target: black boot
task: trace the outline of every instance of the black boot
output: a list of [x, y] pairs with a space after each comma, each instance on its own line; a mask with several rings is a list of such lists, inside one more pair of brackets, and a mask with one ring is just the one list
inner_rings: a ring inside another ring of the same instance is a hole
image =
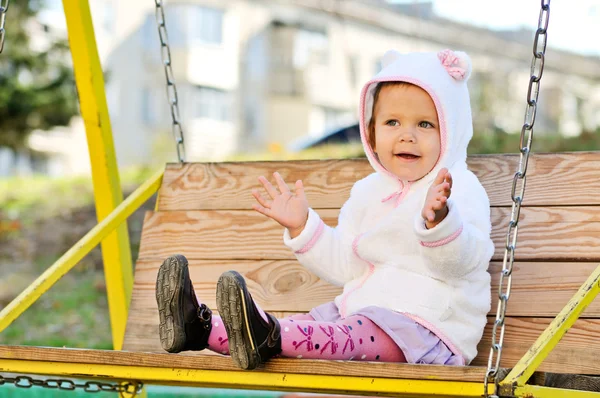
[[267, 313], [268, 323], [260, 314], [247, 288], [243, 277], [235, 271], [228, 271], [221, 275], [217, 284], [217, 305], [228, 335], [230, 355], [239, 367], [243, 369], [254, 369], [259, 364], [275, 356], [281, 352], [281, 345], [280, 326], [276, 318]]
[[168, 258], [164, 261], [159, 270], [156, 283], [156, 298], [158, 306], [160, 322], [159, 327], [159, 333], [161, 344], [164, 350], [173, 353], [188, 350], [200, 351], [208, 346], [208, 340], [212, 327], [212, 312], [205, 304], [200, 305], [197, 300], [192, 283], [189, 277], [188, 262], [184, 256], [176, 255]]

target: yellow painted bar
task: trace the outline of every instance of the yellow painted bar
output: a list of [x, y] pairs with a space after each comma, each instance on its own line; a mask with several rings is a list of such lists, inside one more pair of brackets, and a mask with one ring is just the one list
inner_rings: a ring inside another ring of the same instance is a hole
[[[80, 105], [80, 110], [85, 126], [90, 157], [98, 223], [106, 218], [124, 199], [121, 189], [108, 109], [105, 96], [103, 73], [98, 54], [88, 0], [63, 0], [63, 4]], [[119, 351], [122, 347], [133, 283], [133, 276], [130, 245], [126, 221], [102, 241], [102, 250], [113, 343], [113, 348]]]
[[600, 266], [595, 270], [572, 298], [530, 348], [520, 361], [514, 366], [512, 370], [500, 384], [507, 387], [513, 385], [523, 386], [543, 361], [554, 348], [568, 330], [575, 322], [583, 311], [594, 299], [600, 291]]
[[369, 394], [402, 397], [436, 397], [440, 398], [463, 397], [481, 397], [484, 383], [447, 381], [380, 378], [349, 376], [314, 375], [283, 373], [269, 373], [258, 371], [223, 371], [131, 366], [100, 365], [76, 363], [64, 363], [40, 361], [25, 361], [2, 359], [0, 363], [0, 372], [39, 374], [84, 378], [99, 378], [117, 380], [142, 381], [147, 384], [153, 384], [224, 388], [269, 390], [282, 391], [297, 391], [362, 395]]
[[527, 398], [596, 398], [600, 397], [600, 392], [579, 391], [562, 389], [553, 388], [541, 386], [525, 385], [525, 386], [516, 387], [515, 396]]
[[137, 209], [157, 191], [161, 184], [164, 171], [160, 170], [134, 192], [107, 217], [92, 229], [16, 298], [0, 312], [0, 332], [10, 325], [16, 318], [28, 308], [45, 292], [106, 237], [120, 225]]

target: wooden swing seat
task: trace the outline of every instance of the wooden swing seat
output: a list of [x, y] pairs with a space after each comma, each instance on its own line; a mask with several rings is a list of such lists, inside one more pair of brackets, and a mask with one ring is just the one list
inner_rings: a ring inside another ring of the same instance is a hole
[[[167, 165], [155, 211], [146, 213], [123, 351], [82, 350], [30, 347], [0, 347], [0, 358], [100, 365], [172, 368], [179, 375], [170, 382], [187, 383], [183, 371], [226, 371], [243, 378], [230, 359], [207, 351], [167, 354], [161, 348], [158, 336], [158, 315], [155, 297], [156, 274], [164, 258], [175, 253], [184, 254], [189, 260], [191, 276], [197, 293], [211, 308], [215, 308], [215, 285], [222, 272], [233, 268], [243, 274], [254, 297], [262, 308], [280, 317], [302, 312], [334, 298], [341, 290], [319, 279], [297, 263], [292, 252], [282, 244], [282, 227], [250, 209], [254, 200], [249, 191], [258, 186], [257, 177], [279, 171], [287, 182], [302, 178], [311, 205], [329, 225], [335, 226], [339, 209], [346, 199], [354, 182], [373, 171], [366, 159], [336, 160]], [[529, 163], [527, 189], [521, 216], [519, 239], [514, 270], [513, 289], [507, 312], [507, 332], [502, 360], [502, 367], [513, 367], [596, 267], [600, 259], [600, 152], [533, 154]], [[496, 248], [490, 267], [493, 300], [487, 329], [479, 346], [479, 354], [470, 366], [456, 367], [378, 363], [276, 359], [253, 371], [271, 375], [307, 377], [311, 375], [358, 376], [373, 378], [482, 382], [489, 352], [491, 327], [495, 316], [498, 276], [501, 267], [507, 226], [511, 210], [510, 189], [518, 155], [486, 155], [469, 157], [469, 166], [479, 177], [490, 197], [494, 240]], [[541, 372], [600, 374], [600, 303], [594, 302], [584, 313], [540, 367]], [[253, 388], [269, 388], [268, 380], [264, 379], [264, 385]], [[237, 386], [248, 386], [252, 383], [240, 381]], [[215, 379], [214, 385], [225, 385]]]
[[[348, 160], [168, 165], [159, 194], [156, 211], [147, 213], [144, 224], [124, 349], [140, 352], [162, 352], [158, 336], [158, 316], [155, 298], [156, 273], [164, 258], [175, 253], [182, 253], [189, 259], [191, 276], [197, 293], [211, 308], [216, 308], [215, 287], [219, 276], [226, 270], [235, 269], [245, 276], [252, 294], [262, 308], [281, 317], [305, 311], [332, 299], [342, 291], [315, 277], [297, 262], [293, 254], [282, 242], [282, 227], [251, 209], [254, 199], [250, 194], [251, 189], [259, 186], [257, 179], [260, 175], [270, 176], [277, 169], [287, 181], [303, 180], [310, 203], [328, 225], [336, 225], [339, 209], [345, 201], [354, 182], [373, 171], [366, 159]], [[508, 308], [507, 333], [502, 365], [509, 367], [519, 359], [595, 268], [600, 259], [600, 153], [533, 155], [529, 163], [527, 190], [522, 211], [512, 294]], [[496, 251], [489, 268], [493, 278], [491, 324], [495, 315], [498, 275], [501, 267], [507, 225], [511, 210], [510, 187], [518, 156], [513, 155], [471, 156], [469, 166], [478, 175], [490, 198], [494, 240]], [[600, 374], [600, 303], [594, 303], [574, 326], [541, 368], [546, 371], [593, 374]], [[486, 366], [491, 339], [489, 327], [482, 340], [474, 366]], [[304, 367], [303, 361], [282, 361], [289, 371]], [[204, 357], [206, 353], [183, 353], [179, 356]], [[331, 363], [319, 361], [317, 367], [332, 368]], [[371, 364], [360, 364], [366, 375]]]

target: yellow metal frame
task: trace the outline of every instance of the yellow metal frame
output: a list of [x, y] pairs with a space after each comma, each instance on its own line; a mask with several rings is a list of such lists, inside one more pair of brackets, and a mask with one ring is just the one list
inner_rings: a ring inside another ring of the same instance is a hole
[[139, 381], [150, 384], [190, 386], [283, 391], [296, 391], [341, 394], [393, 396], [400, 397], [481, 397], [484, 383], [449, 381], [379, 378], [352, 376], [313, 375], [286, 373], [270, 373], [258, 371], [230, 371], [183, 369], [168, 367], [153, 367], [110, 365], [97, 365], [34, 361], [0, 360], [0, 371], [19, 373], [48, 374], [57, 374], [58, 369], [63, 376], [81, 377], [82, 375], [107, 379]]
[[[600, 266], [598, 266], [567, 304], [555, 318], [518, 363], [514, 366], [510, 372], [501, 383], [501, 391], [505, 393], [512, 393], [516, 386], [523, 387], [543, 361], [555, 347], [581, 314], [600, 292]], [[524, 391], [521, 389], [515, 389], [519, 391]]]
[[[105, 95], [103, 73], [98, 54], [92, 20], [88, 1], [76, 0], [63, 0], [63, 4], [80, 105], [80, 110], [85, 126], [90, 156], [97, 217], [99, 222], [106, 218], [123, 200], [108, 109]], [[133, 283], [133, 276], [130, 245], [127, 225], [124, 221], [119, 227], [102, 241], [102, 252], [112, 333], [113, 349], [118, 350], [122, 348]]]
[[516, 388], [514, 393], [516, 397], [533, 398], [589, 398], [598, 397], [600, 394], [592, 392], [571, 390], [552, 388], [530, 385], [525, 385]]
[[[88, 0], [63, 0], [82, 114], [86, 127], [99, 223], [12, 302], [0, 312], [0, 333], [100, 242], [102, 244], [114, 349], [121, 349], [132, 287], [132, 275], [131, 258], [125, 220], [160, 188], [164, 171], [160, 170], [123, 202], [120, 188], [117, 164], [105, 95], [102, 71], [98, 56]], [[259, 372], [232, 372], [137, 366], [105, 365], [0, 359], [0, 371], [7, 372], [140, 381], [153, 384], [174, 384], [195, 386], [270, 390], [307, 391], [348, 394], [371, 394], [410, 397], [481, 397], [484, 383], [431, 380], [398, 379]], [[600, 291], [600, 267], [598, 267], [505, 379], [501, 383], [501, 393], [507, 396], [553, 398], [566, 396], [575, 398], [598, 397], [599, 393], [555, 389], [546, 387], [525, 385], [530, 377]]]
[[[0, 359], [0, 372], [25, 373], [43, 375], [58, 375], [64, 377], [104, 379], [105, 380], [126, 380], [148, 384], [188, 386], [195, 387], [310, 392], [336, 394], [391, 396], [407, 398], [418, 397], [456, 398], [461, 397], [482, 397], [483, 382], [468, 382], [414, 379], [403, 379], [351, 376], [315, 375], [253, 371], [226, 371], [148, 366], [103, 365], [96, 364]], [[543, 398], [597, 398], [600, 394], [592, 392], [567, 390], [540, 386], [523, 385], [517, 388], [506, 397]]]

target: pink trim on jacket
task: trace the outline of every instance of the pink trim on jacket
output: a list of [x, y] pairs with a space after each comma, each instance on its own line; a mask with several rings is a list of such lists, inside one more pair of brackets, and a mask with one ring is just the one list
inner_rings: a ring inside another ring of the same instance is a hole
[[305, 253], [311, 249], [316, 243], [321, 236], [324, 230], [324, 223], [321, 219], [320, 222], [313, 236], [307, 244], [300, 249], [295, 252], [297, 254], [301, 254]]
[[421, 241], [420, 244], [421, 246], [435, 248], [435, 247], [439, 247], [447, 244], [453, 241], [454, 240], [462, 233], [463, 229], [463, 225], [461, 225], [459, 229], [455, 232], [449, 236], [443, 239], [437, 241], [429, 242], [425, 242]]
[[436, 335], [455, 355], [459, 357], [462, 365], [466, 364], [465, 358], [462, 354], [449, 338], [442, 333], [439, 329], [429, 322], [415, 315], [403, 312], [402, 314], [407, 317], [424, 327]]
[[367, 273], [359, 283], [359, 284], [347, 292], [342, 299], [340, 305], [340, 314], [344, 319], [347, 314], [347, 300], [350, 295], [357, 290], [363, 287], [366, 281], [373, 275], [375, 267], [373, 264], [363, 259], [358, 253], [358, 243], [363, 234], [357, 236], [354, 240], [352, 245], [353, 253], [361, 260], [367, 262], [369, 268]]

